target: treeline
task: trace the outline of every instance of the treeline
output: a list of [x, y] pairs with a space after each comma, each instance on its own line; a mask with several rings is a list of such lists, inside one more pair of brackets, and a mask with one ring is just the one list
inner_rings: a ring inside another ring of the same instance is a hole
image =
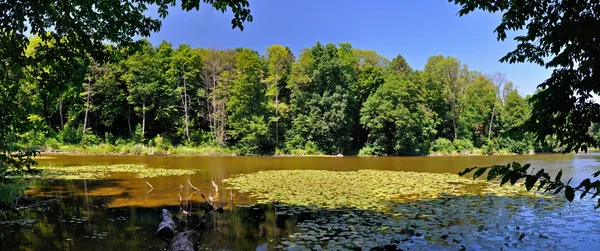
[[[504, 74], [496, 73], [487, 75], [470, 69], [454, 57], [431, 56], [422, 71], [413, 70], [400, 54], [391, 61], [371, 50], [354, 49], [349, 43], [323, 45], [319, 43], [295, 56], [287, 46], [271, 45], [264, 54], [247, 48], [221, 50], [191, 47], [183, 44], [176, 48], [166, 41], [155, 47], [145, 39], [136, 49], [106, 47], [112, 57], [104, 63], [88, 60], [84, 71], [73, 72], [73, 76], [57, 76], [52, 83], [41, 83], [34, 77], [54, 72], [51, 61], [30, 68], [22, 84], [22, 108], [26, 110], [25, 129], [18, 134], [22, 146], [59, 148], [63, 145], [137, 145], [160, 146], [166, 150], [173, 145], [226, 147], [240, 154], [325, 154], [414, 155], [462, 153], [479, 153], [550, 151], [557, 147], [552, 139], [538, 144], [527, 134], [514, 130], [528, 118], [530, 111], [528, 104]], [[39, 38], [33, 37], [26, 53], [34, 57], [53, 45], [41, 43]]]

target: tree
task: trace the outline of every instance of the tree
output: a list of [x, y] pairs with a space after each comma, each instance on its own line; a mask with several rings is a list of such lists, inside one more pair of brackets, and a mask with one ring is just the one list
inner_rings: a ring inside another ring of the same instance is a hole
[[294, 56], [289, 47], [284, 47], [280, 45], [273, 45], [268, 47], [266, 52], [268, 71], [269, 76], [265, 81], [270, 84], [270, 89], [274, 90], [275, 108], [275, 131], [276, 145], [279, 145], [279, 101], [280, 89], [285, 87], [285, 85], [281, 85], [279, 84], [281, 80], [286, 80], [291, 70], [291, 66], [294, 60]]
[[494, 83], [496, 95], [496, 101], [493, 106], [492, 109], [488, 133], [488, 140], [491, 140], [492, 130], [495, 116], [497, 115], [497, 111], [498, 107], [502, 104], [504, 99], [503, 96], [503, 90], [506, 82], [508, 81], [505, 74], [498, 72], [491, 74], [487, 77]]
[[183, 44], [178, 47], [173, 56], [166, 74], [169, 82], [174, 83], [176, 87], [176, 91], [181, 101], [180, 107], [183, 111], [184, 130], [185, 136], [188, 142], [191, 142], [190, 131], [190, 115], [193, 108], [192, 105], [192, 93], [197, 92], [202, 80], [200, 72], [202, 65], [199, 51], [191, 49], [189, 45]]
[[459, 122], [462, 133], [468, 139], [473, 141], [476, 146], [481, 146], [485, 141], [486, 124], [491, 122], [489, 119], [496, 101], [496, 93], [494, 84], [487, 78], [481, 74], [473, 73], [476, 75], [475, 80], [469, 82], [466, 88], [463, 102], [461, 102], [462, 112], [459, 116]]
[[143, 138], [146, 131], [146, 113], [155, 109], [155, 103], [153, 101], [157, 95], [156, 93], [160, 88], [160, 62], [154, 53], [154, 49], [150, 43], [146, 41], [146, 44], [142, 50], [126, 60], [125, 65], [127, 69], [126, 73], [121, 78], [127, 83], [127, 87], [129, 91], [129, 95], [127, 98], [130, 104], [134, 106], [134, 110], [142, 115], [141, 133]]
[[230, 130], [229, 131], [236, 145], [243, 154], [269, 152], [271, 143], [269, 135], [268, 118], [266, 106], [266, 86], [260, 81], [265, 70], [264, 65], [258, 53], [249, 49], [241, 48], [236, 50], [235, 62], [237, 73], [230, 85], [230, 93], [227, 103], [227, 111], [229, 115], [228, 121]]
[[453, 138], [458, 139], [459, 129], [457, 126], [457, 122], [462, 109], [461, 102], [464, 97], [464, 93], [471, 77], [467, 66], [462, 64], [455, 58], [449, 57], [445, 57], [441, 56], [433, 56], [429, 58], [425, 67], [424, 71], [430, 74], [432, 81], [440, 83], [444, 86], [444, 93], [446, 96], [450, 106], [450, 115], [453, 131]]
[[225, 134], [224, 130], [226, 121], [225, 106], [227, 94], [227, 85], [231, 79], [231, 71], [235, 66], [234, 62], [235, 58], [235, 52], [230, 50], [204, 49], [200, 51], [203, 64], [202, 71], [207, 96], [208, 110], [210, 126], [213, 136], [213, 141], [221, 145], [225, 140]]
[[[461, 6], [460, 15], [466, 15], [478, 8], [492, 13], [501, 12], [503, 16], [502, 21], [495, 30], [498, 40], [506, 40], [508, 31], [517, 30], [526, 30], [525, 34], [517, 36], [513, 39], [518, 43], [516, 49], [506, 54], [499, 61], [513, 63], [531, 62], [547, 68], [554, 68], [552, 75], [538, 86], [543, 90], [534, 95], [531, 99], [533, 106], [532, 115], [525, 124], [524, 129], [534, 133], [537, 141], [543, 141], [549, 136], [556, 135], [567, 151], [587, 151], [588, 146], [598, 146], [598, 141], [590, 134], [588, 129], [592, 124], [600, 122], [600, 105], [594, 101], [593, 94], [599, 94], [600, 75], [594, 73], [600, 72], [600, 47], [597, 40], [600, 35], [600, 30], [596, 28], [600, 21], [599, 3], [595, 1], [560, 1], [538, 0], [525, 2], [512, 0], [500, 1], [448, 0]], [[600, 190], [600, 181], [591, 182], [588, 178], [577, 187], [573, 187], [560, 181], [560, 173], [553, 181], [543, 170], [535, 175], [526, 174], [528, 166], [510, 165], [505, 168], [492, 169], [495, 177], [502, 175], [502, 179], [510, 179], [512, 183], [521, 178], [526, 178], [526, 184], [529, 190], [536, 181], [541, 180], [548, 189], [559, 193], [564, 187], [565, 195], [569, 201], [573, 200], [575, 190], [582, 191], [582, 198], [592, 189], [596, 190], [595, 197]], [[593, 176], [597, 178], [600, 172], [596, 172]]]
[[399, 54], [391, 61], [391, 62], [389, 65], [390, 69], [395, 72], [400, 74], [410, 72], [412, 71], [412, 69], [409, 65], [404, 58], [404, 57]]
[[108, 70], [105, 65], [98, 65], [98, 63], [92, 59], [88, 68], [88, 73], [86, 77], [86, 81], [84, 84], [84, 88], [85, 92], [83, 95], [85, 98], [85, 110], [83, 128], [82, 133], [85, 135], [88, 123], [88, 115], [92, 107], [92, 101], [94, 93], [96, 92], [98, 79], [102, 77]]
[[375, 51], [374, 50], [352, 49], [353, 54], [356, 56], [357, 60], [359, 66], [363, 66], [363, 67], [367, 66], [380, 67], [388, 67], [390, 63], [388, 59], [380, 55]]
[[[75, 77], [79, 81], [70, 81], [82, 84], [88, 56], [101, 63], [109, 56], [104, 49], [104, 43], [114, 43], [118, 45], [134, 44], [134, 38], [139, 36], [146, 37], [160, 29], [161, 23], [159, 19], [151, 17], [147, 11], [147, 5], [158, 5], [159, 18], [165, 18], [168, 13], [168, 7], [177, 4], [177, 0], [166, 0], [116, 1], [110, 0], [88, 1], [38, 1], [9, 0], [0, 2], [0, 40], [2, 44], [0, 48], [0, 84], [2, 93], [0, 119], [0, 175], [4, 185], [5, 170], [16, 169], [16, 174], [27, 171], [34, 162], [31, 157], [35, 152], [21, 152], [14, 154], [13, 143], [15, 134], [19, 131], [21, 115], [19, 101], [24, 71], [29, 71], [40, 62], [52, 62], [57, 72], [55, 79]], [[248, 0], [193, 0], [181, 2], [181, 8], [187, 11], [198, 10], [201, 2], [207, 3], [217, 10], [224, 12], [231, 9], [234, 14], [231, 27], [243, 29], [243, 22], [252, 22]], [[30, 34], [39, 35], [42, 41], [40, 49], [48, 52], [36, 58], [26, 54]], [[51, 83], [53, 76], [39, 72], [34, 73], [34, 78], [42, 82]], [[59, 109], [62, 120], [62, 94], [59, 90]], [[4, 193], [6, 186], [1, 186], [0, 192]], [[56, 42], [50, 47], [48, 41]]]
[[367, 147], [374, 149], [369, 154], [382, 155], [423, 155], [428, 153], [430, 140], [435, 133], [435, 113], [432, 113], [423, 103], [424, 99], [423, 94], [424, 90], [422, 86], [416, 85], [408, 78], [395, 75], [389, 75], [386, 79], [384, 84], [378, 88], [376, 92], [368, 98], [361, 110], [361, 116], [360, 121], [369, 131], [369, 143]]
[[335, 154], [348, 150], [351, 140], [350, 132], [352, 127], [351, 114], [352, 95], [349, 91], [355, 80], [353, 68], [355, 64], [351, 61], [353, 57], [350, 45], [344, 44], [337, 47], [333, 44], [322, 45], [319, 43], [302, 53], [290, 81], [291, 94], [290, 107], [292, 115], [292, 126], [286, 136], [286, 143], [288, 150], [304, 148], [309, 144], [316, 144], [318, 150], [328, 154]]
[[509, 131], [519, 127], [523, 125], [529, 117], [529, 109], [527, 103], [525, 99], [519, 95], [517, 90], [513, 90], [508, 93], [504, 99], [504, 104], [502, 107], [501, 117], [501, 121], [502, 127], [504, 131]]

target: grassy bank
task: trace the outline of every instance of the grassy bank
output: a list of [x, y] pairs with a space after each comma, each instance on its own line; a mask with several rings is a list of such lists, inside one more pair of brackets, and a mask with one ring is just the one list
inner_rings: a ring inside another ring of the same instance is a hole
[[[97, 145], [72, 145], [46, 146], [41, 151], [46, 154], [70, 154], [93, 155], [137, 155], [141, 156], [152, 155], [187, 155], [210, 156], [233, 156], [240, 155], [235, 149], [219, 146], [204, 145], [198, 146], [154, 146], [142, 144], [133, 144], [117, 145], [101, 143]], [[503, 149], [492, 152], [487, 151], [486, 149], [475, 148], [458, 152], [460, 151], [455, 150], [449, 151], [431, 152], [424, 156], [474, 156], [497, 155], [520, 155]], [[292, 157], [339, 157], [342, 155], [331, 155], [315, 153], [309, 153], [302, 151], [296, 151], [291, 153], [286, 153], [278, 152], [269, 156]], [[374, 156], [374, 155], [360, 154], [357, 156], [366, 157]], [[531, 151], [525, 154], [533, 154], [533, 151]]]
[[237, 155], [232, 149], [218, 146], [154, 146], [142, 144], [130, 144], [120, 145], [106, 144], [102, 143], [97, 145], [71, 145], [47, 146], [42, 150], [46, 153], [54, 154], [61, 153], [95, 155], [203, 155], [207, 156], [222, 155]]

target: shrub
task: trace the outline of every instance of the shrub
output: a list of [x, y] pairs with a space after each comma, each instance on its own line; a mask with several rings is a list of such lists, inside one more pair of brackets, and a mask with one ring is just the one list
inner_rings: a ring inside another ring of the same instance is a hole
[[157, 135], [152, 141], [153, 141], [153, 145], [158, 148], [164, 150], [168, 150], [172, 145], [170, 141], [166, 138], [162, 137], [161, 135]]
[[0, 185], [0, 204], [9, 204], [15, 201], [20, 197], [22, 196], [24, 192], [26, 187], [25, 183], [20, 180], [16, 179], [12, 179], [8, 182], [1, 182]]
[[82, 127], [80, 131], [80, 129], [76, 128], [69, 122], [67, 122], [64, 126], [62, 130], [58, 133], [58, 140], [63, 143], [70, 144], [77, 144], [81, 143], [82, 139]]
[[88, 131], [87, 133], [83, 135], [81, 142], [84, 145], [97, 145], [101, 143], [101, 139], [92, 132]]
[[317, 146], [314, 142], [310, 141], [308, 141], [307, 143], [306, 141], [305, 148], [306, 154], [311, 155], [316, 155], [323, 154], [319, 150]]
[[143, 143], [144, 137], [142, 131], [141, 125], [139, 124], [137, 124], [135, 128], [134, 136], [133, 137], [133, 141], [136, 143]]
[[522, 140], [520, 141], [509, 139], [508, 138], [506, 142], [507, 150], [513, 153], [521, 154], [526, 153], [529, 151], [529, 146], [526, 142]]
[[140, 155], [144, 152], [146, 152], [145, 147], [144, 145], [140, 144], [136, 144], [129, 147], [125, 148], [126, 153], [132, 153], [130, 154]]
[[45, 145], [51, 149], [57, 149], [59, 148], [61, 144], [54, 138], [48, 138], [45, 143]]
[[453, 143], [449, 140], [445, 138], [439, 138], [433, 142], [431, 149], [432, 152], [436, 153], [449, 154], [453, 152], [454, 151], [454, 147]]
[[127, 145], [128, 142], [125, 139], [121, 138], [117, 138], [114, 143], [117, 146], [122, 146]]
[[455, 139], [453, 142], [453, 144], [457, 152], [462, 153], [471, 153], [474, 148], [473, 144], [470, 140], [462, 139]]
[[371, 144], [367, 144], [361, 149], [359, 151], [358, 155], [361, 156], [371, 156], [376, 155], [376, 154], [375, 150]]
[[104, 138], [104, 142], [107, 144], [113, 144], [115, 143], [115, 139], [112, 133], [108, 132], [105, 132]]

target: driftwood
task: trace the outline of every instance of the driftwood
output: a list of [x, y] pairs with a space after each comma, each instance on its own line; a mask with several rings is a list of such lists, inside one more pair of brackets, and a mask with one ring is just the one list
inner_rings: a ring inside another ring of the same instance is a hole
[[158, 229], [156, 232], [156, 236], [163, 240], [167, 242], [171, 240], [175, 235], [175, 224], [168, 210], [166, 209], [162, 209], [162, 215], [161, 213], [162, 221], [159, 225]]
[[169, 248], [170, 251], [194, 251], [194, 246], [198, 238], [198, 236], [197, 232], [193, 230], [189, 230], [189, 231], [182, 232], [177, 234]]

